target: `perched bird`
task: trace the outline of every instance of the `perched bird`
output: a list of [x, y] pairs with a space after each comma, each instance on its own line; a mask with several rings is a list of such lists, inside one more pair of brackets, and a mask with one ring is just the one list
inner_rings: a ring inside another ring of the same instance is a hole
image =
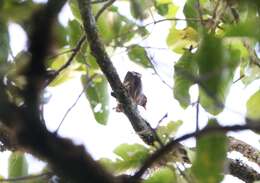
[[[147, 97], [143, 94], [142, 87], [141, 74], [137, 72], [132, 71], [128, 71], [124, 79], [123, 84], [132, 100], [135, 105], [139, 105], [145, 108], [146, 110]], [[123, 106], [119, 103], [116, 108], [117, 113], [118, 112], [122, 112], [123, 111], [122, 107]]]

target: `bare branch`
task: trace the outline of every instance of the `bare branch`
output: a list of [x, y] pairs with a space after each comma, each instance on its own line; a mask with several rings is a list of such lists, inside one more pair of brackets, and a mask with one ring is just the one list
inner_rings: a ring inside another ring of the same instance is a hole
[[95, 17], [96, 20], [100, 17], [102, 13], [116, 1], [117, 0], [109, 0], [97, 13]]
[[239, 152], [249, 160], [255, 162], [260, 168], [260, 151], [248, 144], [244, 142], [233, 137], [229, 137], [229, 147], [228, 145], [229, 151], [235, 151]]
[[153, 22], [145, 24], [144, 27], [146, 27], [153, 24], [156, 24], [167, 21], [193, 21], [197, 22], [201, 20], [197, 18], [164, 18], [166, 19], [154, 20]]
[[50, 172], [45, 172], [47, 173], [43, 173], [36, 175], [32, 175], [24, 176], [13, 178], [4, 179], [0, 179], [0, 183], [9, 182], [16, 182], [28, 180], [37, 179], [48, 179], [54, 174]]
[[81, 97], [85, 92], [86, 90], [89, 86], [93, 80], [97, 75], [98, 74], [95, 74], [93, 75], [88, 79], [86, 84], [85, 86], [77, 98], [71, 106], [72, 107], [69, 107], [67, 111], [65, 113], [60, 123], [54, 133], [57, 134], [60, 128], [67, 116], [73, 108], [74, 108]]
[[137, 179], [141, 177], [152, 164], [158, 160], [166, 154], [170, 152], [181, 142], [188, 139], [193, 137], [197, 137], [206, 135], [210, 133], [217, 132], [222, 132], [224, 133], [230, 131], [239, 131], [243, 130], [252, 129], [259, 131], [260, 130], [260, 126], [256, 126], [240, 125], [235, 125], [233, 126], [227, 126], [209, 127], [205, 128], [197, 132], [194, 132], [186, 134], [170, 142], [160, 149], [158, 150], [153, 154], [144, 162], [143, 166], [139, 169], [134, 176]]
[[228, 171], [229, 169], [229, 174], [233, 175], [233, 176], [237, 177], [247, 183], [254, 183], [252, 182], [256, 181], [260, 180], [260, 174], [255, 170], [251, 167], [250, 167], [241, 161], [239, 160], [235, 160], [229, 159], [228, 164], [229, 162]]
[[135, 130], [144, 141], [149, 144], [153, 144], [155, 141], [159, 141], [156, 134], [147, 121], [143, 118], [140, 115], [128, 94], [119, 77], [117, 72], [112, 63], [107, 53], [106, 52], [104, 47], [100, 40], [97, 30], [95, 20], [91, 12], [91, 4], [90, 0], [82, 1], [84, 0], [78, 0], [78, 3], [84, 26], [84, 27], [92, 54], [96, 58], [96, 62], [97, 62], [100, 68], [106, 77], [117, 99], [122, 105], [124, 112], [128, 118], [132, 125]]
[[[72, 62], [79, 52], [83, 44], [86, 40], [86, 38], [85, 33], [77, 43], [75, 47], [76, 48], [71, 49], [72, 53], [66, 63], [60, 67], [57, 71], [54, 72], [48, 80], [45, 85], [45, 87], [49, 85], [61, 72], [71, 65]], [[97, 22], [99, 18], [104, 11], [115, 2], [115, 0], [111, 0], [105, 4], [99, 11], [95, 17], [95, 19]], [[109, 1], [107, 0], [100, 0], [91, 2], [94, 3], [99, 3]]]

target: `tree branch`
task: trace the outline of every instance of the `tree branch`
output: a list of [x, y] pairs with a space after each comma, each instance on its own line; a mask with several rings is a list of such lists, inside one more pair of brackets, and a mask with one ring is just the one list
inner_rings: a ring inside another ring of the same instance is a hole
[[124, 112], [128, 118], [132, 125], [134, 129], [139, 135], [146, 143], [151, 144], [158, 140], [154, 131], [145, 119], [141, 117], [123, 85], [119, 77], [117, 72], [112, 63], [101, 42], [98, 34], [95, 20], [91, 12], [91, 1], [89, 0], [83, 1], [85, 0], [78, 0], [78, 3], [83, 22], [85, 31], [87, 36], [87, 38], [91, 51], [92, 55], [96, 58], [96, 62], [97, 62], [100, 68], [106, 77], [117, 99], [122, 105]]
[[251, 167], [250, 167], [241, 161], [239, 160], [234, 160], [230, 159], [228, 160], [229, 166], [228, 164], [229, 174], [230, 174], [236, 177], [237, 177], [247, 183], [254, 183], [252, 182], [256, 181], [260, 180], [260, 174]]
[[213, 132], [219, 132], [238, 131], [250, 129], [253, 129], [258, 131], [260, 130], [260, 126], [256, 126], [252, 125], [251, 126], [247, 125], [235, 125], [233, 126], [226, 126], [208, 127], [203, 129], [197, 132], [194, 132], [186, 134], [172, 141], [171, 141], [163, 147], [158, 150], [153, 154], [144, 162], [143, 166], [139, 169], [134, 176], [134, 177], [138, 179], [145, 173], [148, 168], [152, 166], [152, 164], [158, 160], [166, 154], [170, 152], [181, 142], [190, 138], [194, 137], [198, 137], [206, 135]]
[[240, 140], [236, 139], [233, 137], [229, 137], [229, 143], [228, 150], [231, 151], [236, 151], [242, 154], [250, 161], [251, 161], [255, 162], [260, 168], [260, 151], [248, 144]]
[[7, 182], [16, 182], [28, 180], [37, 179], [48, 179], [54, 174], [50, 172], [45, 172], [47, 173], [43, 173], [36, 175], [31, 175], [18, 177], [5, 179], [0, 179], [0, 183]]
[[72, 181], [72, 182], [83, 183], [89, 182], [112, 183], [116, 182], [115, 178], [110, 174], [108, 173], [98, 164], [92, 158], [86, 151], [83, 145], [74, 145], [72, 141], [68, 139], [62, 138], [48, 131], [40, 119], [38, 108], [39, 102], [38, 102], [41, 92], [45, 74], [46, 74], [45, 63], [51, 40], [51, 27], [63, 5], [67, 2], [64, 0], [49, 0], [45, 6], [35, 13], [32, 24], [33, 30], [30, 36], [30, 43], [29, 50], [31, 53], [31, 61], [28, 66], [28, 71], [24, 74], [27, 80], [27, 84], [24, 93], [25, 106], [19, 107], [9, 101], [9, 96], [8, 96], [3, 83], [4, 79], [1, 77], [0, 88], [0, 121], [6, 126], [17, 143], [18, 148], [48, 162], [53, 171], [58, 175]]

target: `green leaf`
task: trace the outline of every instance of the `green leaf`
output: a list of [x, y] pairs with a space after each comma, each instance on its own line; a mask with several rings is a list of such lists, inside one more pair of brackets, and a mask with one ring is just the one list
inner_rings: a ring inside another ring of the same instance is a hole
[[[224, 165], [226, 157], [227, 149], [226, 144], [227, 146], [227, 140], [225, 134], [219, 133], [211, 133], [209, 134], [198, 138], [197, 145], [197, 149], [195, 162], [193, 163], [192, 170], [199, 183], [220, 183], [223, 178], [223, 173]], [[209, 119], [209, 125], [217, 125], [217, 121], [215, 119], [211, 119], [210, 121]]]
[[101, 76], [101, 75], [93, 79], [91, 84], [88, 83], [86, 79], [86, 75], [83, 75], [81, 78], [82, 83], [84, 88], [86, 88], [86, 92], [85, 93], [89, 102], [95, 118], [98, 123], [105, 125], [107, 122], [108, 117], [109, 113], [109, 96], [107, 86], [107, 82], [104, 76]]
[[148, 0], [131, 0], [130, 3], [130, 10], [131, 14], [134, 18], [142, 20], [148, 17], [149, 13], [148, 15], [148, 9], [151, 5], [152, 7], [152, 1]]
[[156, 9], [159, 14], [166, 17], [167, 18], [171, 18], [175, 16], [177, 12], [178, 8], [178, 6], [177, 6], [172, 2], [174, 1], [168, 0], [156, 0], [154, 5]]
[[[199, 17], [198, 13], [198, 9], [196, 8], [196, 4], [197, 0], [187, 0], [184, 6], [183, 12], [185, 16], [187, 19], [192, 18], [197, 18]], [[190, 27], [194, 28], [196, 31], [198, 28], [198, 22], [190, 20], [187, 20], [187, 25]]]
[[196, 65], [193, 60], [194, 54], [193, 54], [188, 51], [186, 51], [179, 60], [174, 66], [174, 85], [173, 92], [174, 96], [178, 101], [180, 103], [181, 107], [186, 108], [190, 105], [190, 98], [189, 89], [194, 83], [194, 81], [192, 81], [188, 78], [185, 75], [186, 72], [190, 73], [194, 75], [196, 74], [197, 70]]
[[233, 78], [235, 70], [240, 62], [241, 56], [241, 48], [237, 45], [237, 41], [232, 42], [232, 41], [223, 42], [221, 39], [209, 34], [203, 36], [203, 40], [198, 50], [196, 59], [199, 67], [200, 88], [199, 94], [200, 98], [200, 102], [203, 108], [207, 111], [214, 115], [218, 114], [223, 110], [223, 106], [220, 106], [219, 103], [224, 104], [230, 88]]
[[[28, 164], [26, 159], [24, 153], [20, 152], [13, 152], [10, 156], [8, 162], [8, 176], [9, 178], [13, 178], [17, 177], [24, 176], [28, 175]], [[22, 181], [20, 182], [24, 183], [27, 181]]]
[[24, 23], [24, 21], [28, 20], [31, 16], [33, 12], [42, 6], [42, 4], [36, 3], [30, 0], [30, 1], [11, 0], [9, 1], [4, 1], [2, 5], [0, 13], [0, 17], [5, 17], [7, 21], [11, 21], [20, 24]]
[[260, 21], [258, 17], [247, 17], [249, 18], [242, 22], [240, 22], [237, 24], [228, 25], [224, 28], [225, 30], [225, 36], [230, 37], [249, 37], [253, 38], [260, 39]]
[[179, 120], [175, 122], [174, 121], [170, 121], [167, 125], [163, 126], [159, 126], [157, 130], [156, 131], [159, 137], [162, 141], [162, 142], [167, 143], [167, 142], [170, 138], [174, 137], [177, 131], [182, 124], [183, 122], [180, 120]]
[[148, 179], [143, 182], [146, 183], [173, 183], [177, 181], [177, 178], [175, 172], [176, 171], [172, 171], [174, 170], [166, 167], [163, 168], [161, 168], [153, 173]]
[[251, 96], [247, 102], [246, 106], [247, 108], [247, 117], [253, 120], [260, 120], [260, 91], [255, 92], [252, 96]]
[[78, 5], [76, 0], [70, 0], [69, 3], [70, 8], [72, 13], [77, 21], [81, 22], [81, 16], [80, 12], [78, 8]]
[[0, 63], [6, 63], [8, 59], [9, 51], [9, 36], [7, 24], [4, 20], [0, 19], [0, 41], [1, 39], [0, 48]]
[[73, 20], [69, 20], [68, 25], [67, 32], [68, 30], [68, 39], [69, 43], [72, 48], [76, 46], [77, 43], [80, 39], [82, 35], [82, 31], [80, 23], [75, 19]]
[[220, 89], [223, 68], [224, 66], [223, 61], [224, 63], [224, 54], [222, 40], [214, 36], [215, 35], [205, 33], [201, 44], [197, 51], [195, 59], [198, 64], [199, 70], [199, 75], [200, 85], [199, 89], [200, 103], [204, 109], [214, 115], [220, 113], [223, 109], [223, 107], [218, 105], [218, 101], [215, 100], [220, 100], [218, 95], [221, 88]]
[[107, 170], [112, 173], [115, 173], [116, 171], [116, 167], [117, 169], [116, 164], [116, 163], [110, 159], [106, 158], [102, 158], [97, 161]]
[[116, 169], [119, 171], [123, 171], [137, 168], [142, 165], [149, 155], [149, 150], [144, 146], [140, 144], [122, 144], [118, 146], [114, 151], [115, 154], [121, 158], [116, 160]]
[[148, 56], [146, 50], [142, 47], [138, 45], [131, 45], [133, 46], [129, 47], [128, 55], [131, 60], [136, 63], [144, 67], [151, 67], [151, 64]]
[[167, 37], [167, 43], [171, 50], [172, 50], [177, 53], [179, 53], [181, 54], [185, 52], [185, 50], [189, 49], [191, 46], [196, 47], [198, 39], [198, 34], [196, 30], [195, 30], [191, 27], [187, 27], [181, 30], [176, 29], [175, 26], [176, 25], [173, 25], [169, 32], [168, 36]]
[[[73, 77], [74, 71], [73, 73], [74, 69], [78, 66], [71, 64], [70, 67], [69, 67], [65, 69], [51, 82], [49, 86], [54, 87], [59, 85], [69, 80]], [[68, 55], [66, 54], [64, 54], [57, 57], [53, 60], [50, 60], [49, 63], [49, 68], [53, 70], [58, 70], [62, 65], [66, 63], [68, 59]]]

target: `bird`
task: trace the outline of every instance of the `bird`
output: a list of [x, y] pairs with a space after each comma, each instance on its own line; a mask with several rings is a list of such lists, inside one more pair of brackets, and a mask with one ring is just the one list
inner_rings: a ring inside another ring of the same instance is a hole
[[[128, 71], [124, 78], [123, 85], [126, 89], [133, 102], [136, 106], [139, 105], [146, 109], [147, 98], [143, 93], [142, 81], [141, 79], [142, 75], [140, 73], [133, 71]], [[122, 104], [119, 103], [116, 108], [116, 111], [119, 112], [123, 112]]]

